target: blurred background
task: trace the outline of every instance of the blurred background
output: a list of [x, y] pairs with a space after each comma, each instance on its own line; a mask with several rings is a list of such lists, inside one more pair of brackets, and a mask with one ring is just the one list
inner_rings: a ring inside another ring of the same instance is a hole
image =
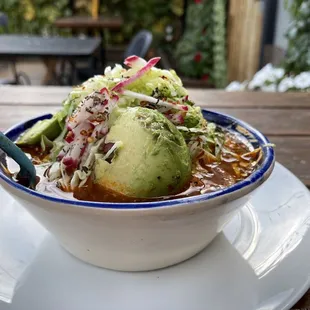
[[[63, 85], [77, 84], [96, 74], [103, 74], [105, 66], [121, 63], [128, 53], [134, 53], [146, 58], [161, 56], [160, 67], [175, 69], [187, 87], [224, 88], [228, 90], [310, 91], [310, 0], [137, 0], [133, 1], [113, 0], [1, 0], [0, 7], [0, 84]], [[96, 38], [100, 40], [99, 51], [95, 46], [80, 57], [70, 54], [69, 47], [76, 43], [72, 39], [85, 40], [85, 45], [90, 44], [85, 38]], [[61, 42], [55, 39], [51, 53], [39, 50], [46, 44], [46, 49], [50, 49], [45, 38], [62, 38]], [[28, 45], [21, 39], [26, 36], [30, 39]], [[67, 47], [69, 55], [62, 54]]]

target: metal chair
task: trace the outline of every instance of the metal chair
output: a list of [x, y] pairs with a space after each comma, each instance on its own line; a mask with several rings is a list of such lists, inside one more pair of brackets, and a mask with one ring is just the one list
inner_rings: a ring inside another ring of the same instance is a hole
[[145, 57], [152, 43], [153, 37], [152, 33], [149, 31], [145, 30], [141, 30], [135, 35], [129, 44], [124, 54], [124, 59], [131, 55], [135, 55], [140, 57], [143, 58]]
[[[129, 44], [124, 53], [124, 59], [131, 55], [135, 55], [140, 57], [143, 58], [145, 57], [152, 43], [153, 37], [152, 33], [149, 31], [145, 30], [141, 30], [133, 37]], [[93, 76], [99, 74], [103, 74], [103, 72], [102, 68], [98, 69], [88, 68], [83, 68], [78, 70], [77, 69], [77, 74], [78, 78], [80, 81], [84, 81]]]
[[8, 27], [8, 16], [5, 14], [1, 12], [0, 13], [0, 27], [2, 27], [7, 33]]
[[[10, 63], [10, 64], [12, 68], [14, 79], [15, 80], [4, 79], [0, 79], [0, 85], [30, 85], [31, 83], [29, 77], [23, 72], [17, 72], [16, 65], [16, 63], [14, 61]], [[2, 12], [0, 12], [0, 28], [2, 28], [6, 34], [8, 32], [8, 28], [9, 20], [7, 15]]]

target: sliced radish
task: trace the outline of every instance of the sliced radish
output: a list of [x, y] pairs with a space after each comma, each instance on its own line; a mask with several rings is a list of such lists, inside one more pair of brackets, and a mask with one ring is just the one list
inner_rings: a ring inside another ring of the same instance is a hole
[[107, 88], [105, 87], [100, 90], [100, 94], [104, 94], [109, 95], [109, 92]]
[[136, 80], [142, 76], [158, 63], [158, 61], [162, 58], [158, 57], [156, 57], [151, 59], [146, 63], [147, 64], [140, 69], [133, 75], [127, 79], [115, 85], [112, 89], [112, 91], [118, 92], [122, 92], [123, 88], [132, 83]]
[[70, 130], [65, 138], [65, 141], [69, 143], [73, 142], [74, 140], [74, 133], [71, 131]]
[[71, 160], [72, 161], [73, 161], [76, 168], [80, 162], [81, 154], [86, 145], [87, 141], [87, 139], [90, 135], [93, 129], [93, 125], [87, 122], [84, 122], [76, 127], [73, 132], [74, 134], [74, 140], [70, 143], [70, 147], [68, 151], [64, 157], [62, 159], [62, 163], [66, 166], [70, 165], [71, 168], [72, 166]]
[[67, 157], [63, 159], [63, 163], [66, 167], [75, 168], [77, 167], [77, 160], [72, 158], [73, 157]]
[[183, 124], [184, 122], [184, 117], [182, 113], [183, 112], [180, 112], [176, 113], [172, 115], [171, 114], [169, 119], [172, 121], [172, 123], [177, 124]]
[[128, 57], [124, 60], [124, 64], [131, 68], [135, 67], [139, 67], [141, 68], [147, 64], [147, 60], [146, 62], [143, 58], [141, 58], [135, 55], [133, 55]]
[[97, 125], [92, 133], [90, 137], [93, 141], [94, 142], [88, 143], [88, 144], [85, 149], [84, 153], [82, 155], [80, 163], [80, 169], [84, 165], [86, 161], [89, 156], [91, 149], [96, 141], [103, 138], [108, 132], [108, 127], [106, 123], [102, 123], [98, 125]]
[[85, 99], [81, 101], [81, 102], [71, 116], [67, 125], [68, 129], [72, 129], [79, 125], [82, 122], [88, 119], [90, 119], [100, 112], [104, 110], [104, 106], [108, 104], [109, 99], [109, 94], [107, 89], [103, 88], [98, 92], [94, 92], [88, 96], [85, 97]]

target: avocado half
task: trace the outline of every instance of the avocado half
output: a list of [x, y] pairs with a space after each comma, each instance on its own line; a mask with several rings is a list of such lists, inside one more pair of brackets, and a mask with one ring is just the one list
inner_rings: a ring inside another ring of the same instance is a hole
[[93, 178], [95, 183], [99, 183], [103, 188], [112, 190], [127, 196], [139, 198], [163, 196], [173, 194], [181, 191], [189, 180], [191, 175], [191, 159], [187, 145], [182, 135], [172, 123], [163, 115], [155, 110], [139, 107], [132, 107], [124, 109], [116, 109], [112, 114], [110, 118], [111, 124], [110, 130], [106, 138], [105, 143], [111, 143], [120, 142], [121, 146], [116, 152], [111, 162], [103, 159], [103, 155], [97, 154], [96, 158]]

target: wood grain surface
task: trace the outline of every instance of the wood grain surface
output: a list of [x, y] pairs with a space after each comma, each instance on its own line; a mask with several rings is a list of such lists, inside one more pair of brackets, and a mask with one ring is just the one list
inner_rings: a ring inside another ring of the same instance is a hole
[[117, 29], [121, 28], [123, 24], [123, 20], [119, 17], [107, 17], [99, 16], [98, 18], [94, 18], [90, 16], [72, 16], [74, 17], [69, 17], [61, 18], [55, 21], [54, 24], [56, 27], [63, 28], [69, 28], [73, 29], [76, 28], [81, 29], [79, 28], [92, 29]]
[[241, 81], [251, 79], [257, 70], [258, 69], [261, 38], [262, 36], [262, 28], [263, 16], [260, 1], [252, 0], [231, 0], [228, 11], [228, 59], [228, 76], [230, 81], [235, 80]]
[[[241, 119], [249, 123], [264, 133], [272, 142], [276, 144], [276, 156], [277, 160], [290, 170], [305, 183], [310, 188], [310, 159], [309, 155], [310, 147], [310, 94], [304, 93], [276, 93], [246, 92], [231, 93], [223, 91], [213, 90], [189, 89], [190, 99], [202, 107], [228, 114]], [[56, 111], [60, 108], [62, 102], [70, 91], [71, 87], [54, 87], [2, 86], [0, 89], [0, 130], [4, 130], [17, 123], [38, 115], [46, 113], [52, 113]], [[310, 309], [310, 290], [304, 296], [292, 309]]]

